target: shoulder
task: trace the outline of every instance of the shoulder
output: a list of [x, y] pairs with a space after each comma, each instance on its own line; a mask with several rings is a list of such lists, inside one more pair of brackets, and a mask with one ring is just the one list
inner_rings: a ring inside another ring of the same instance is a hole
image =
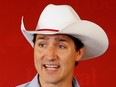
[[26, 83], [16, 86], [17, 87], [40, 87], [40, 83], [39, 85], [38, 81], [39, 83], [38, 78], [39, 75], [37, 73], [36, 75], [32, 80], [32, 81]]
[[15, 87], [29, 87], [30, 82], [29, 82], [22, 84]]

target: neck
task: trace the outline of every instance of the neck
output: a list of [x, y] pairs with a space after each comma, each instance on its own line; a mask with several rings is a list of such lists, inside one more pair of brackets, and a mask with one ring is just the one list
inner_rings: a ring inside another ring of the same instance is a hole
[[60, 85], [62, 84], [57, 85], [59, 84], [44, 84], [40, 86], [43, 87], [73, 87], [72, 84], [66, 83], [68, 84], [63, 85], [65, 84]]
[[40, 87], [73, 87], [72, 82], [72, 77], [71, 79], [64, 81], [63, 81], [56, 83], [50, 83], [44, 82], [40, 80]]
[[72, 82], [70, 85], [69, 83], [65, 84], [51, 84], [47, 83], [49, 84], [41, 84], [41, 87], [73, 87]]

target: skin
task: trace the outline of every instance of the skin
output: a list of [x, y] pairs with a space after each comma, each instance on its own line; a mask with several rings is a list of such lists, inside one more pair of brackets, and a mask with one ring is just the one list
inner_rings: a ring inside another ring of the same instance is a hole
[[[72, 81], [73, 73], [75, 66], [75, 61], [79, 61], [83, 55], [84, 49], [82, 48], [76, 52], [75, 47], [73, 40], [66, 35], [39, 35], [39, 33], [36, 37], [36, 39], [34, 49], [34, 59], [35, 67], [37, 71], [39, 74], [39, 79], [41, 86], [42, 87], [72, 87]], [[67, 84], [68, 82], [68, 86]]]

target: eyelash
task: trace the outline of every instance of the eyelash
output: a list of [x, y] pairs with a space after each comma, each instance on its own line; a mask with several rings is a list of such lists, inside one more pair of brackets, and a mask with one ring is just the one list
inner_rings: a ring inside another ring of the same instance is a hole
[[43, 43], [41, 43], [37, 45], [41, 48], [43, 48], [47, 45]]
[[[37, 45], [41, 48], [45, 48], [46, 46], [46, 44], [44, 43], [40, 43]], [[67, 47], [61, 44], [56, 47], [59, 49], [65, 49]]]
[[67, 48], [63, 45], [58, 45], [57, 47], [61, 49]]

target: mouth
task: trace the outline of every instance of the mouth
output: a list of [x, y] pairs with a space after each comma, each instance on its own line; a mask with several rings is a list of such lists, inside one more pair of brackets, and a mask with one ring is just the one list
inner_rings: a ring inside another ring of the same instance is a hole
[[61, 67], [59, 65], [47, 64], [42, 65], [45, 67], [43, 68], [47, 68], [45, 69], [53, 71], [58, 69], [59, 68]]

